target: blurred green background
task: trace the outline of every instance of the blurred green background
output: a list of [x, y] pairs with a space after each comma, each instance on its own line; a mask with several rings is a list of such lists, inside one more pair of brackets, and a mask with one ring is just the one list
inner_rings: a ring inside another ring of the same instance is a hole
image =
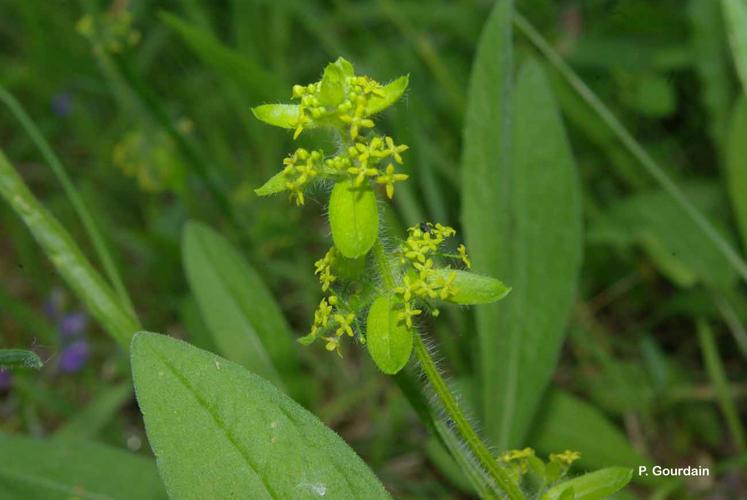
[[[460, 153], [469, 75], [480, 31], [493, 3], [486, 1], [365, 0], [78, 1], [4, 0], [0, 4], [0, 84], [18, 99], [60, 157], [114, 252], [144, 326], [216, 350], [182, 270], [181, 229], [187, 219], [201, 220], [230, 239], [267, 284], [296, 334], [305, 335], [321, 295], [312, 267], [330, 243], [323, 211], [326, 194], [320, 190], [299, 210], [282, 195], [259, 200], [252, 191], [277, 171], [293, 143], [290, 135], [254, 120], [249, 109], [260, 103], [289, 101], [291, 84], [316, 81], [324, 65], [341, 55], [382, 83], [409, 72], [410, 88], [402, 101], [382, 115], [379, 128], [411, 148], [406, 156], [412, 179], [402, 185], [385, 215], [394, 229], [431, 219], [460, 228]], [[744, 283], [578, 95], [548, 66], [581, 177], [585, 235], [580, 286], [550, 393], [527, 442], [543, 453], [571, 446], [586, 452], [580, 468], [650, 462], [673, 466], [711, 466], [712, 476], [683, 482], [638, 481], [628, 495], [735, 498], [747, 491], [746, 458], [742, 426], [747, 410], [747, 300]], [[727, 173], [730, 162], [744, 173], [747, 124], [734, 110], [742, 90], [733, 64], [721, 4], [712, 0], [524, 0], [516, 5], [610, 108], [743, 256], [747, 235], [740, 232], [737, 197], [747, 195]], [[0, 377], [0, 431], [44, 436], [63, 431], [148, 453], [140, 416], [130, 389], [127, 359], [86, 315], [16, 215], [3, 203], [0, 207], [0, 347], [33, 348], [47, 363], [40, 373], [16, 372]], [[467, 497], [471, 494], [453, 465], [428, 435], [396, 385], [379, 373], [364, 351], [348, 348], [342, 360], [318, 347], [297, 347], [302, 360], [303, 403], [351, 444], [397, 497]], [[93, 255], [81, 223], [27, 133], [4, 105], [0, 114], [0, 145], [34, 192], [75, 237], [88, 255]], [[444, 357], [443, 367], [470, 407], [475, 355], [474, 318], [456, 307], [428, 326]], [[527, 39], [516, 33], [517, 60], [534, 51]], [[322, 133], [304, 134], [305, 144], [326, 143]]]

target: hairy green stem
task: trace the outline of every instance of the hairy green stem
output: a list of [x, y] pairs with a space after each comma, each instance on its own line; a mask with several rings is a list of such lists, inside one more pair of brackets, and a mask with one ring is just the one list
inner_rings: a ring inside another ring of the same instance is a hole
[[707, 219], [688, 199], [682, 191], [667, 174], [663, 168], [652, 158], [615, 116], [530, 23], [521, 14], [515, 13], [513, 19], [515, 25], [548, 60], [567, 82], [596, 113], [634, 157], [687, 214], [737, 272], [747, 283], [747, 264]]
[[[419, 332], [414, 330], [414, 346], [415, 354], [429, 382], [444, 408], [449, 418], [454, 424], [470, 450], [482, 466], [510, 499], [521, 499], [525, 498], [522, 492], [498, 463], [474, 429], [459, 406], [447, 383], [441, 375], [431, 355], [423, 342]], [[380, 239], [376, 239], [373, 249], [373, 256], [379, 273], [386, 287], [390, 289], [395, 286], [395, 281], [386, 252]]]
[[25, 130], [34, 143], [62, 186], [65, 193], [82, 223], [93, 245], [94, 250], [108, 278], [123, 306], [134, 319], [136, 316], [135, 309], [112, 257], [91, 215], [60, 161], [34, 123], [14, 96], [0, 85], [0, 99], [8, 108]]

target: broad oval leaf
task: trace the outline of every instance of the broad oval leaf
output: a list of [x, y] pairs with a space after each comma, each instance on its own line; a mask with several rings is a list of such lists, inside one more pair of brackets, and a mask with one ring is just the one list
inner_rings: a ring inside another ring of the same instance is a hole
[[632, 476], [632, 469], [621, 467], [609, 467], [577, 477], [559, 484], [551, 488], [542, 496], [542, 500], [557, 500], [564, 498], [567, 490], [572, 489], [573, 493], [572, 497], [576, 500], [594, 500], [606, 498], [621, 489], [628, 484]]
[[143, 332], [134, 337], [131, 350], [133, 375], [138, 401], [143, 414], [149, 441], [154, 451], [162, 478], [172, 498], [213, 498], [217, 495], [227, 498], [390, 498], [384, 488], [367, 466], [341, 438], [312, 415], [266, 381], [231, 362], [178, 340], [162, 335]]
[[132, 335], [140, 328], [136, 319], [130, 314], [105, 281], [84, 256], [72, 237], [51, 213], [46, 210], [30, 191], [17, 172], [0, 150], [0, 194], [9, 204], [28, 227], [32, 234], [54, 265], [57, 270], [95, 318], [99, 321], [109, 334], [125, 348], [129, 345]]
[[267, 196], [281, 192], [287, 190], [287, 181], [283, 172], [281, 171], [273, 176], [264, 183], [261, 187], [254, 190], [258, 196]]
[[366, 339], [369, 353], [376, 364], [384, 373], [391, 375], [396, 374], [407, 364], [413, 349], [413, 332], [402, 322], [398, 321], [397, 314], [392, 298], [388, 296], [381, 296], [374, 301], [370, 308], [367, 319]]
[[[511, 296], [501, 303], [476, 309], [481, 358], [482, 414], [487, 436], [500, 448], [517, 447], [522, 442], [555, 366], [565, 333], [565, 327], [575, 296], [582, 246], [580, 189], [575, 165], [555, 99], [540, 64], [530, 58], [521, 68], [514, 87], [511, 25], [513, 13], [512, 1], [497, 2], [482, 34], [472, 72], [464, 130], [463, 185], [464, 228], [476, 271], [506, 280], [514, 288]], [[495, 363], [498, 355], [504, 361]]]
[[166, 495], [153, 460], [123, 450], [86, 441], [72, 441], [46, 440], [0, 434], [0, 488], [1, 495], [4, 500], [25, 500], [29, 499], [68, 500], [72, 498], [89, 499], [165, 499]]
[[[256, 118], [268, 124], [283, 128], [291, 129], [296, 127], [299, 115], [299, 106], [292, 104], [265, 104], [252, 108], [252, 112]], [[313, 122], [310, 122], [305, 125], [305, 128], [313, 128]]]
[[284, 382], [290, 384], [297, 380], [297, 352], [290, 329], [274, 299], [257, 273], [230, 244], [225, 238], [204, 224], [188, 221], [183, 234], [183, 262], [188, 282], [207, 325], [221, 354], [282, 387]]
[[447, 301], [463, 305], [469, 305], [486, 304], [498, 301], [502, 299], [510, 293], [511, 289], [498, 279], [467, 271], [446, 269], [440, 269], [435, 271], [437, 277], [448, 279], [454, 274], [454, 285], [456, 289], [456, 294]]
[[375, 96], [370, 99], [366, 109], [366, 114], [371, 115], [380, 112], [393, 104], [403, 95], [409, 84], [409, 75], [401, 76], [383, 87], [383, 96]]
[[329, 220], [333, 239], [335, 246], [345, 257], [356, 258], [365, 255], [370, 249], [378, 236], [378, 230], [379, 218], [375, 193], [367, 185], [357, 189], [351, 180], [345, 180], [336, 183], [331, 193], [329, 205]]
[[0, 368], [31, 368], [38, 369], [42, 367], [43, 363], [37, 354], [31, 351], [19, 349], [0, 349]]

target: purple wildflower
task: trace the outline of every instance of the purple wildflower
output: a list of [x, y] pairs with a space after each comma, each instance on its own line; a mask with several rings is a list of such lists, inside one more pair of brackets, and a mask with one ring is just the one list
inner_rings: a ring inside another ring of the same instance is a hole
[[0, 391], [6, 391], [10, 389], [12, 385], [12, 377], [9, 371], [0, 369]]
[[75, 373], [81, 370], [84, 366], [89, 357], [90, 353], [89, 344], [84, 340], [77, 340], [64, 348], [59, 359], [58, 368], [61, 373]]
[[59, 327], [60, 333], [63, 339], [74, 337], [84, 332], [88, 323], [88, 317], [85, 312], [79, 311], [70, 313], [63, 316], [59, 323]]
[[68, 115], [72, 112], [73, 104], [73, 98], [70, 92], [64, 91], [57, 94], [52, 98], [51, 105], [52, 110], [56, 115], [60, 117], [64, 117]]

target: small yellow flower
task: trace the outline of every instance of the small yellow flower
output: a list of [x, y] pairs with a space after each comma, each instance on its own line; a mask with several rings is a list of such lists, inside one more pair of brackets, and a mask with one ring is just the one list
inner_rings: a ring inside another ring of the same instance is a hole
[[550, 454], [550, 461], [562, 465], [566, 466], [570, 466], [574, 462], [579, 459], [581, 456], [580, 452], [568, 450], [563, 451], [565, 452], [559, 453]]
[[410, 177], [406, 174], [395, 173], [395, 169], [393, 165], [389, 164], [386, 169], [386, 173], [380, 175], [375, 181], [380, 184], [385, 184], [387, 197], [390, 199], [392, 199], [394, 192], [394, 183], [406, 180]]
[[326, 342], [325, 349], [329, 351], [337, 351], [338, 356], [342, 358], [341, 349], [341, 343], [339, 337], [328, 336], [323, 338]]
[[404, 302], [404, 310], [398, 314], [398, 321], [404, 321], [408, 328], [412, 328], [413, 324], [412, 318], [421, 314], [422, 312], [421, 310], [413, 307], [412, 306], [411, 302]]
[[460, 244], [457, 249], [460, 258], [467, 268], [467, 269], [471, 269], [472, 266], [471, 261], [468, 256], [464, 244]]
[[352, 329], [352, 323], [355, 319], [355, 313], [349, 313], [345, 315], [339, 313], [334, 315], [334, 320], [338, 323], [338, 327], [335, 334], [339, 337], [345, 334], [351, 337], [355, 334]]
[[400, 154], [410, 148], [406, 145], [395, 145], [393, 139], [389, 136], [385, 137], [386, 147], [383, 151], [386, 155], [392, 156], [398, 164], [404, 163]]

